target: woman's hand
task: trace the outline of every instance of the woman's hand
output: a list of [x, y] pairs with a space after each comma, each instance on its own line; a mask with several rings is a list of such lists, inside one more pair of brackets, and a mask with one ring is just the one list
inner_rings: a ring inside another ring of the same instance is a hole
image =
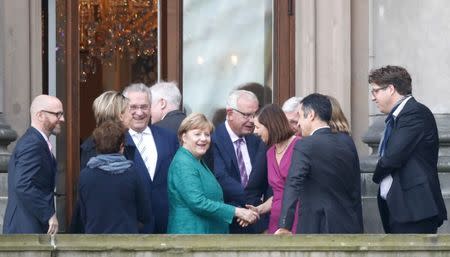
[[271, 211], [272, 203], [272, 201], [273, 197], [271, 197], [268, 199], [263, 203], [255, 207], [255, 206], [248, 204], [246, 204], [246, 208], [247, 208], [256, 212], [260, 215], [267, 213]]
[[239, 219], [237, 219], [240, 226], [244, 227], [254, 223], [259, 219], [259, 215], [256, 211], [248, 209], [237, 207], [235, 211], [235, 216]]

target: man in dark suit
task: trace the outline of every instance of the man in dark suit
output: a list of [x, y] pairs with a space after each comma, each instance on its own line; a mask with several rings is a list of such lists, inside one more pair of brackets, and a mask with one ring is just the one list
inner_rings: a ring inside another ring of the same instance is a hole
[[152, 96], [151, 113], [151, 122], [153, 125], [172, 130], [176, 134], [181, 123], [187, 115], [180, 110], [181, 99], [182, 99], [180, 91], [177, 86], [175, 82], [160, 82], [150, 87]]
[[64, 122], [63, 107], [61, 101], [55, 97], [46, 95], [40, 95], [35, 98], [32, 103], [30, 108], [31, 118], [31, 126], [19, 140], [17, 143], [8, 165], [8, 202], [4, 218], [3, 229], [3, 234], [28, 233], [39, 233], [56, 234], [58, 231], [58, 221], [56, 215], [54, 199], [55, 179], [57, 168], [56, 160], [51, 152], [51, 145], [49, 139], [50, 134], [59, 134], [61, 130], [60, 124]]
[[282, 208], [277, 234], [288, 233], [293, 223], [298, 200], [301, 204], [298, 213], [298, 222], [297, 233], [363, 233], [361, 202], [360, 175], [358, 158], [353, 141], [346, 133], [333, 133], [328, 125], [332, 112], [330, 100], [325, 96], [320, 94], [312, 94], [302, 99], [299, 111], [299, 125], [302, 131], [302, 139], [295, 144], [291, 165], [284, 189]]
[[435, 119], [431, 111], [425, 106], [414, 99], [411, 94], [412, 90], [410, 74], [404, 68], [397, 66], [387, 66], [372, 71], [369, 76], [369, 82], [371, 86], [372, 99], [382, 113], [387, 114], [385, 130], [380, 144], [379, 151], [380, 158], [377, 164], [373, 177], [374, 182], [380, 184], [380, 188], [378, 196], [378, 205], [385, 233], [436, 233], [438, 228], [447, 218], [446, 209], [441, 192], [437, 169], [439, 142], [438, 133]]
[[141, 178], [146, 183], [151, 202], [154, 218], [152, 222], [144, 225], [140, 232], [143, 233], [166, 233], [167, 229], [168, 215], [168, 204], [167, 177], [168, 169], [173, 157], [179, 146], [177, 137], [173, 132], [156, 126], [148, 126], [150, 119], [151, 93], [149, 88], [143, 84], [132, 84], [125, 89], [123, 93], [129, 100], [129, 109], [132, 117], [125, 140], [126, 153], [134, 153], [133, 157], [126, 157], [134, 161], [135, 167]]
[[[244, 90], [235, 90], [228, 97], [226, 112], [226, 121], [218, 126], [212, 136], [212, 147], [205, 160], [213, 171], [223, 190], [225, 203], [237, 206], [245, 207], [246, 204], [257, 206], [262, 203], [262, 199], [266, 199], [271, 192], [268, 185], [267, 178], [266, 147], [260, 138], [252, 134], [254, 129], [254, 125], [253, 121], [255, 113], [258, 109], [258, 101], [256, 97], [252, 92]], [[231, 225], [230, 230], [231, 233], [259, 233], [267, 229], [268, 221], [267, 217], [263, 216], [260, 221], [246, 228], [241, 228], [235, 220]]]

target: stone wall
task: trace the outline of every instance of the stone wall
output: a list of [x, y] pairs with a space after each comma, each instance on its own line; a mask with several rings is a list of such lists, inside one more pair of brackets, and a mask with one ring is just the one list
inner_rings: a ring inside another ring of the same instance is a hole
[[27, 256], [31, 257], [42, 256], [72, 257], [79, 256], [85, 257], [96, 256], [112, 256], [116, 257], [129, 256], [199, 257], [208, 256], [252, 257], [299, 256], [322, 257], [357, 257], [361, 256], [368, 257], [388, 256], [403, 257], [419, 257], [446, 256], [450, 255], [450, 235], [325, 235], [303, 236], [279, 236], [261, 235], [255, 236], [247, 235], [243, 236], [195, 235], [164, 236], [116, 235], [103, 236], [95, 235], [76, 236], [72, 235], [58, 235], [53, 240], [47, 235], [17, 235], [15, 236], [0, 236], [0, 257], [7, 256]]

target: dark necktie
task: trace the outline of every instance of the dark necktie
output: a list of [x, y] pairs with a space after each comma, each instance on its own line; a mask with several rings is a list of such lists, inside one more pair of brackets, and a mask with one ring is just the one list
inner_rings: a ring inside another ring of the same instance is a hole
[[411, 96], [410, 94], [405, 96], [397, 102], [390, 112], [385, 120], [385, 124], [386, 122], [384, 133], [380, 143], [378, 151], [379, 155], [380, 156], [384, 156], [385, 151], [393, 128], [394, 128], [395, 122], [395, 118], [393, 114], [402, 103], [406, 99]]
[[387, 117], [385, 121], [386, 124], [382, 140], [380, 146], [379, 152], [379, 156], [384, 156], [385, 151], [387, 146], [388, 141], [395, 123], [394, 117], [392, 113], [392, 111]]
[[236, 152], [237, 160], [240, 172], [241, 181], [241, 185], [242, 183], [243, 187], [247, 187], [246, 186], [248, 182], [248, 176], [246, 170], [245, 164], [242, 153], [241, 148], [241, 146], [244, 142], [245, 141], [241, 138], [239, 138], [239, 139], [235, 141], [236, 147]]

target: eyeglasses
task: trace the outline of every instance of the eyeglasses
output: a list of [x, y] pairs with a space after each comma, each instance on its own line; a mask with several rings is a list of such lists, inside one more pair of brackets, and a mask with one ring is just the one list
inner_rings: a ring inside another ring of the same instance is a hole
[[40, 110], [43, 112], [51, 114], [56, 116], [58, 120], [64, 115], [64, 112], [53, 112], [45, 110]]
[[131, 105], [129, 106], [129, 110], [132, 112], [134, 112], [140, 109], [140, 110], [144, 111], [148, 111], [150, 108], [150, 106], [146, 104], [142, 105]]
[[238, 110], [234, 108], [231, 109], [237, 112], [243, 116], [244, 118], [248, 120], [248, 119], [253, 118], [255, 117], [255, 113], [245, 113]]
[[384, 89], [388, 88], [388, 86], [383, 86], [385, 87], [381, 87], [376, 89], [371, 89], [370, 91], [373, 96], [374, 96], [381, 90], [386, 90]]

